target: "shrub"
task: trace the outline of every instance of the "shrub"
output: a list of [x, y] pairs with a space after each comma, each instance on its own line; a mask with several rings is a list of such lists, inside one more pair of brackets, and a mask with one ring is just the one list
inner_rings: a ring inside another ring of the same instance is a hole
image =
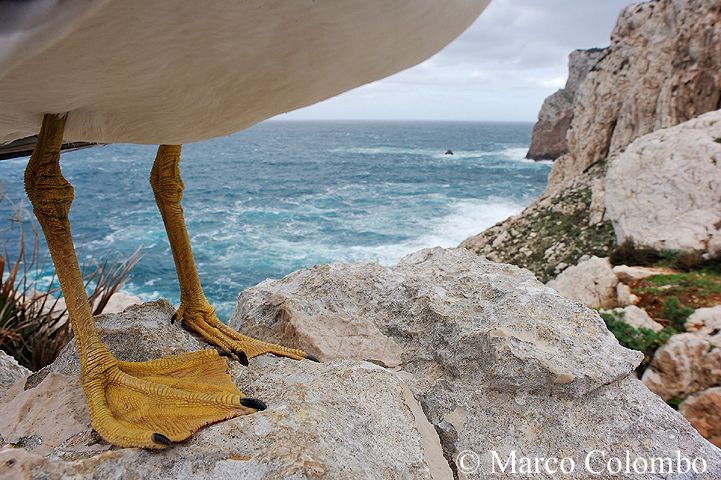
[[[5, 244], [0, 255], [0, 348], [13, 357], [21, 364], [35, 371], [54, 361], [61, 350], [73, 336], [64, 303], [61, 299], [54, 275], [49, 282], [42, 281], [47, 261], [39, 258], [40, 244], [37, 229], [33, 228], [32, 246], [30, 256], [26, 252], [25, 235], [21, 224], [18, 236], [19, 252], [12, 261]], [[93, 315], [101, 313], [112, 295], [123, 285], [128, 274], [140, 258], [138, 250], [124, 262], [105, 261], [82, 269], [86, 287], [90, 292], [89, 298], [91, 305], [95, 305]]]
[[614, 250], [609, 257], [609, 259], [612, 265], [625, 265], [652, 266], [659, 262], [663, 257], [661, 253], [654, 249], [646, 247], [637, 247], [631, 239], [627, 239]]
[[683, 305], [676, 296], [669, 296], [664, 299], [663, 302], [664, 315], [674, 328], [681, 331], [685, 330], [685, 323], [689, 316], [694, 312], [693, 308]]
[[675, 329], [667, 327], [659, 332], [655, 332], [651, 329], [643, 328], [638, 329], [626, 323], [614, 313], [608, 312], [599, 312], [607, 327], [623, 347], [641, 351], [644, 355], [643, 367], [651, 361], [654, 351], [666, 343], [671, 336], [676, 333]]

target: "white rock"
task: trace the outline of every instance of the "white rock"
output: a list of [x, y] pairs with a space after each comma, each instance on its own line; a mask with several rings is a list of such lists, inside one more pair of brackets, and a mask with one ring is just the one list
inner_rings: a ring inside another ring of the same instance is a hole
[[721, 305], [718, 306], [701, 308], [697, 309], [690, 315], [685, 324], [686, 331], [695, 332], [701, 335], [715, 347], [721, 348]]
[[31, 371], [23, 366], [19, 365], [15, 358], [0, 350], [0, 399], [3, 397], [7, 390], [20, 380], [26, 377], [32, 373]]
[[620, 317], [624, 322], [638, 329], [641, 328], [646, 328], [658, 332], [663, 330], [663, 326], [651, 318], [645, 310], [633, 305], [631, 305], [621, 309], [622, 314]]
[[621, 282], [631, 282], [641, 280], [652, 276], [661, 275], [668, 275], [678, 273], [677, 271], [671, 269], [659, 267], [648, 267], [636, 266], [618, 265], [613, 267], [613, 271]]
[[[632, 371], [643, 356], [621, 348], [594, 312], [555, 294], [534, 279], [528, 272], [508, 265], [495, 264], [462, 250], [431, 249], [415, 253], [389, 269], [367, 264], [342, 264], [302, 270], [279, 280], [265, 282], [242, 293], [231, 323], [264, 338], [272, 338], [271, 332], [282, 332], [292, 316], [315, 314], [322, 326], [355, 321], [360, 314], [373, 322], [383, 334], [394, 340], [402, 349], [400, 368], [440, 436], [446, 458], [456, 460], [461, 451], [471, 450], [481, 455], [477, 478], [490, 478], [491, 466], [490, 450], [504, 456], [516, 449], [517, 455], [544, 456], [566, 454], [583, 464], [583, 452], [595, 448], [634, 455], [673, 455], [677, 449], [705, 457], [710, 466], [706, 479], [721, 476], [721, 454], [701, 439], [685, 420], [634, 378]], [[307, 338], [297, 334], [295, 346], [306, 346]], [[348, 349], [345, 354], [354, 358], [358, 353]], [[516, 478], [512, 475], [496, 475], [492, 478]], [[538, 475], [533, 478], [554, 478], [550, 475]]]
[[635, 305], [639, 301], [639, 297], [633, 294], [629, 286], [623, 283], [618, 283], [616, 288], [617, 304], [622, 307], [631, 305]]
[[[27, 383], [28, 389], [0, 405], [0, 436], [21, 448], [0, 448], [1, 478], [31, 478], [68, 479], [146, 478], [167, 479], [203, 478], [208, 479], [249, 478], [258, 479], [347, 478], [351, 479], [420, 478], [452, 478], [451, 470], [444, 458], [438, 436], [401, 378], [392, 372], [369, 363], [347, 361], [319, 364], [307, 361], [299, 362], [267, 356], [252, 359], [249, 369], [231, 361], [231, 374], [242, 391], [267, 403], [268, 410], [211, 425], [202, 429], [185, 442], [167, 451], [153, 452], [139, 449], [110, 447], [92, 431], [79, 381], [76, 347], [71, 343], [54, 364], [31, 376]], [[140, 361], [166, 354], [197, 350], [208, 346], [168, 321], [174, 310], [167, 302], [159, 301], [129, 308], [124, 314], [98, 316], [101, 334], [111, 350], [122, 359]]]
[[721, 111], [715, 111], [673, 127], [653, 132], [636, 140], [610, 164], [606, 180], [606, 215], [613, 224], [618, 243], [631, 239], [637, 244], [658, 249], [672, 249], [709, 251], [709, 245], [716, 245], [721, 234], [721, 145], [717, 139], [721, 138]]
[[642, 379], [644, 384], [652, 391], [666, 400], [674, 398], [680, 399], [721, 382], [721, 349], [713, 349], [710, 343], [702, 336], [692, 333], [684, 333], [672, 336], [667, 343], [657, 350], [650, 365], [644, 372]]
[[567, 268], [555, 279], [550, 281], [546, 284], [568, 298], [578, 301], [589, 307], [597, 307], [610, 308], [616, 306], [617, 302], [616, 293], [617, 278], [613, 271], [607, 258], [594, 257], [581, 262], [575, 266]]
[[103, 313], [107, 314], [112, 313], [119, 313], [123, 311], [129, 306], [144, 303], [139, 297], [120, 291], [113, 294], [104, 308]]

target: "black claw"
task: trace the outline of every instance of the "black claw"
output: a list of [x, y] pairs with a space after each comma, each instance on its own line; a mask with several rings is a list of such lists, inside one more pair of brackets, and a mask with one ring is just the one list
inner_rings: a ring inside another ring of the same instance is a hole
[[156, 443], [161, 444], [168, 447], [172, 446], [172, 443], [170, 439], [164, 435], [159, 433], [153, 433], [151, 437], [152, 441]]
[[252, 408], [261, 411], [265, 410], [267, 407], [265, 403], [260, 400], [247, 397], [245, 397], [240, 400], [241, 405], [248, 408]]
[[321, 363], [321, 362], [318, 358], [313, 355], [308, 354], [308, 355], [305, 356], [305, 360], [306, 359], [310, 360], [314, 362]]
[[232, 354], [229, 353], [225, 351], [218, 351], [219, 356], [223, 357], [232, 358], [233, 358]]
[[175, 323], [177, 316], [177, 312], [175, 313], [173, 313], [172, 317], [171, 315], [170, 323], [173, 324]]
[[235, 352], [235, 353], [238, 358], [238, 360], [241, 364], [245, 366], [249, 366], [249, 361], [247, 356], [245, 352], [241, 350], [239, 350]]

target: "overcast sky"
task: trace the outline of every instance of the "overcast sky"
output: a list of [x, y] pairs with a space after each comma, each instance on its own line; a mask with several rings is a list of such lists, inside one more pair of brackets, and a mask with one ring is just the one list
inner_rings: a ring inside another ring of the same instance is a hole
[[394, 119], [508, 121], [534, 121], [544, 98], [564, 85], [567, 74], [567, 56], [574, 49], [607, 46], [620, 9], [633, 2], [626, 0], [492, 0], [485, 12], [464, 34], [438, 54], [422, 64], [383, 80], [359, 88], [324, 102], [278, 117], [282, 119]]

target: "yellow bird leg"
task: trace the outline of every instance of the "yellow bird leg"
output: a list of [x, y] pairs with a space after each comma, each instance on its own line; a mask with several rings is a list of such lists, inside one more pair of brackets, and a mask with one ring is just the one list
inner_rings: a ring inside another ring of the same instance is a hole
[[150, 180], [158, 207], [162, 216], [169, 240], [179, 282], [181, 303], [175, 317], [180, 320], [185, 328], [198, 334], [209, 343], [218, 346], [226, 352], [237, 356], [240, 361], [247, 365], [247, 359], [266, 353], [270, 353], [298, 360], [305, 358], [317, 360], [303, 351], [266, 342], [243, 335], [224, 324], [218, 319], [204, 294], [196, 268], [185, 223], [181, 204], [184, 186], [180, 174], [181, 145], [160, 145], [151, 173]]
[[80, 374], [93, 428], [109, 443], [122, 447], [165, 448], [175, 442], [185, 440], [201, 426], [266, 408], [262, 402], [244, 396], [233, 383], [228, 371], [227, 360], [212, 349], [161, 358], [147, 362], [125, 362], [116, 360], [101, 340], [96, 329], [72, 241], [68, 215], [73, 196], [73, 188], [62, 175], [59, 162], [66, 116], [47, 114], [44, 118], [36, 147], [25, 171], [25, 188], [46, 239], [66, 303], [80, 359]]

